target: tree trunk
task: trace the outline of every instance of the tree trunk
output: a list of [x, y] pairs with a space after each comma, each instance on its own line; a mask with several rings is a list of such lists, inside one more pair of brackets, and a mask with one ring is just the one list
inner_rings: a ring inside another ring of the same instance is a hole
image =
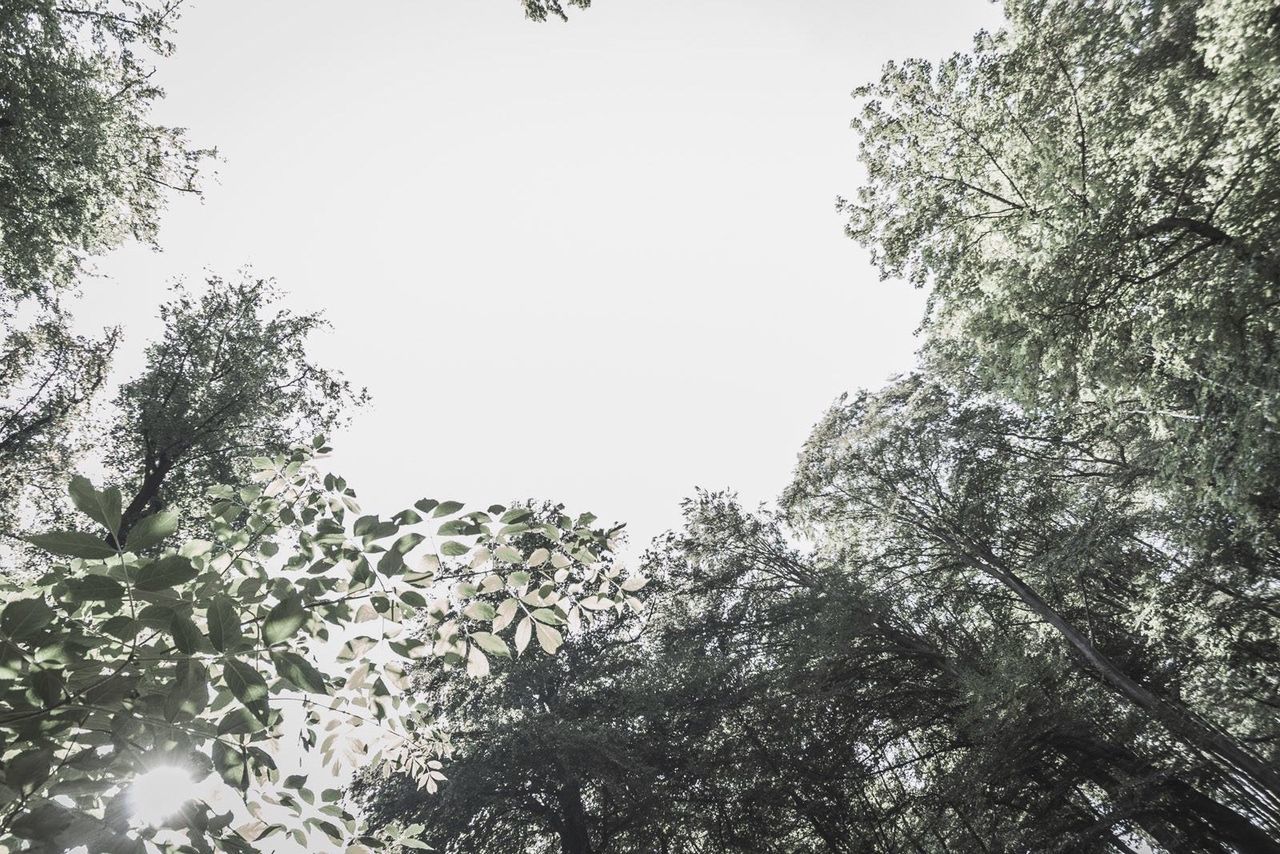
[[161, 455], [159, 459], [153, 463], [148, 460], [143, 481], [138, 491], [123, 512], [119, 537], [121, 546], [126, 545], [128, 532], [146, 514], [159, 509], [159, 493], [172, 466], [171, 460], [165, 455]]
[[1194, 751], [1215, 759], [1242, 787], [1274, 830], [1280, 823], [1280, 773], [1230, 737], [1204, 721], [1180, 703], [1156, 695], [1132, 678], [1096, 647], [1088, 638], [1044, 600], [1026, 583], [989, 552], [976, 557], [963, 548], [964, 559], [973, 567], [1004, 585], [1037, 615], [1056, 630], [1103, 681], [1131, 703], [1143, 710]]
[[594, 854], [585, 810], [581, 796], [581, 786], [575, 776], [562, 773], [563, 782], [557, 795], [561, 809], [560, 833], [562, 854]]

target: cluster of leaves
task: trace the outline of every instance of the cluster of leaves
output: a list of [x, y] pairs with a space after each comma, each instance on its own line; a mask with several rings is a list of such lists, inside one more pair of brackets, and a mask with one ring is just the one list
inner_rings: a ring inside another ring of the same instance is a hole
[[[583, 605], [597, 605], [605, 587], [617, 598], [625, 579], [600, 577], [598, 564], [621, 533], [590, 528], [592, 517], [561, 518], [530, 531], [527, 511], [496, 506], [464, 514], [461, 503], [424, 501], [388, 520], [360, 514], [353, 491], [338, 477], [319, 474], [311, 461], [321, 442], [285, 456], [254, 459], [254, 485], [217, 491], [207, 520], [211, 536], [165, 547], [179, 520], [169, 510], [145, 517], [121, 538], [122, 502], [118, 489], [99, 491], [79, 478], [70, 491], [78, 509], [102, 526], [101, 532], [61, 531], [31, 537], [34, 544], [66, 559], [33, 584], [7, 591], [0, 617], [0, 686], [6, 711], [0, 715], [0, 834], [8, 845], [87, 846], [91, 851], [140, 850], [141, 840], [173, 837], [198, 850], [251, 851], [272, 834], [287, 832], [304, 845], [312, 832], [338, 843], [381, 844], [361, 831], [332, 788], [316, 798], [301, 774], [280, 778], [275, 759], [292, 727], [284, 720], [291, 705], [303, 714], [300, 747], [318, 750], [330, 770], [383, 758], [431, 783], [439, 780], [441, 746], [422, 701], [404, 693], [406, 664], [431, 654], [484, 673], [489, 655], [509, 654], [502, 632], [514, 633], [521, 649], [535, 621], [543, 650], [560, 646], [553, 626], [568, 623]], [[192, 800], [162, 828], [138, 827], [129, 812], [130, 780], [147, 769], [167, 765], [188, 769], [194, 781], [213, 773], [246, 796], [248, 820]], [[432, 627], [435, 643], [405, 642], [404, 626], [419, 617]], [[368, 724], [388, 743], [384, 749], [365, 743], [356, 727]], [[515, 549], [512, 538], [537, 536], [544, 554]], [[510, 613], [509, 600], [525, 615], [514, 629], [497, 612]], [[338, 656], [320, 654], [325, 645], [340, 645]]]
[[[411, 670], [413, 692], [431, 705], [449, 739], [449, 781], [435, 799], [436, 790], [387, 764], [360, 775], [353, 790], [371, 824], [378, 828], [419, 827], [422, 841], [437, 850], [482, 851], [499, 844], [529, 849], [537, 835], [530, 827], [560, 820], [568, 804], [567, 835], [584, 838], [582, 797], [575, 780], [591, 786], [591, 778], [580, 770], [581, 761], [615, 767], [621, 784], [613, 794], [637, 813], [648, 809], [652, 795], [637, 767], [620, 763], [623, 747], [599, 718], [609, 711], [626, 709], [631, 698], [647, 696], [660, 703], [660, 693], [630, 677], [638, 676], [636, 635], [647, 613], [632, 594], [649, 583], [641, 574], [622, 579], [619, 570], [607, 559], [601, 564], [600, 581], [587, 581], [597, 592], [581, 598], [577, 618], [570, 608], [567, 620], [573, 640], [559, 655], [496, 660], [489, 679], [471, 680], [431, 659]], [[534, 510], [536, 525], [560, 515], [560, 507], [548, 506]], [[654, 752], [668, 748], [666, 738], [652, 738]], [[536, 608], [528, 617], [542, 640]], [[574, 759], [566, 765], [564, 750], [571, 750]]]
[[564, 6], [575, 7], [582, 9], [590, 7], [591, 0], [567, 0], [563, 2], [559, 0], [522, 0], [526, 16], [530, 19], [536, 21], [546, 21], [550, 15], [567, 21], [567, 16]]
[[167, 56], [173, 49], [169, 38], [180, 3], [172, 0], [155, 3], [136, 0], [16, 0], [0, 8], [0, 168], [0, 300], [0, 316], [7, 316], [14, 303], [26, 297], [55, 302], [58, 290], [72, 283], [84, 260], [131, 238], [153, 241], [169, 192], [197, 192], [197, 172], [213, 152], [191, 146], [182, 130], [155, 124], [149, 112], [164, 92], [154, 83], [150, 58]]

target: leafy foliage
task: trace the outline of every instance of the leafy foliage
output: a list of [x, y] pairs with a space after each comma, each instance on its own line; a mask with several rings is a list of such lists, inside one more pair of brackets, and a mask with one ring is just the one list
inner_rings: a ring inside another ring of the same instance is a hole
[[1008, 29], [977, 38], [974, 51], [933, 66], [920, 60], [891, 65], [879, 82], [858, 89], [863, 108], [857, 121], [868, 180], [846, 210], [849, 233], [870, 249], [884, 276], [904, 275], [933, 289], [927, 326], [938, 347], [950, 347], [993, 387], [1023, 406], [1145, 433], [1147, 441], [1130, 443], [1134, 466], [1151, 469], [1162, 491], [1194, 519], [1207, 512], [1229, 518], [1234, 540], [1270, 545], [1280, 483], [1276, 481], [1277, 341], [1280, 262], [1275, 249], [1280, 203], [1280, 144], [1273, 129], [1280, 90], [1280, 23], [1269, 0], [1083, 3], [1072, 0], [1015, 0], [1006, 4]]
[[528, 18], [535, 21], [546, 21], [549, 16], [554, 16], [567, 21], [565, 10], [566, 6], [584, 9], [590, 6], [591, 0], [568, 0], [564, 3], [559, 0], [523, 0], [525, 13]]
[[213, 484], [238, 484], [244, 479], [236, 461], [255, 455], [279, 453], [296, 442], [331, 429], [367, 398], [334, 373], [317, 366], [305, 352], [309, 336], [325, 324], [320, 314], [297, 315], [274, 306], [280, 295], [272, 282], [247, 276], [231, 281], [212, 276], [198, 297], [182, 289], [159, 312], [165, 326], [162, 339], [148, 347], [145, 371], [119, 389], [116, 400], [117, 417], [110, 436], [110, 464], [129, 485], [130, 498], [123, 511], [121, 533], [125, 538], [143, 515], [168, 507], [187, 509]]
[[[250, 851], [281, 831], [306, 845], [309, 833], [340, 843], [382, 844], [361, 832], [334, 789], [316, 795], [297, 774], [281, 779], [274, 763], [291, 714], [302, 715], [300, 748], [319, 752], [328, 768], [385, 757], [391, 766], [424, 781], [437, 780], [444, 743], [435, 737], [430, 706], [404, 693], [406, 664], [430, 656], [481, 675], [522, 625], [572, 621], [582, 606], [619, 593], [623, 580], [600, 564], [621, 532], [592, 529], [590, 515], [531, 524], [527, 510], [464, 511], [460, 503], [424, 500], [388, 519], [360, 514], [353, 491], [338, 477], [318, 474], [312, 462], [317, 444], [254, 462], [251, 486], [217, 489], [207, 521], [211, 538], [166, 542], [177, 526], [174, 517], [149, 518], [135, 528], [151, 555], [104, 544], [104, 540], [71, 530], [32, 537], [35, 543], [65, 559], [32, 586], [7, 590], [0, 618], [0, 685], [6, 710], [0, 714], [2, 838], [53, 847], [88, 846], [91, 851], [139, 850], [140, 840], [176, 837], [198, 850]], [[248, 815], [217, 814], [205, 803], [190, 801], [159, 830], [130, 821], [130, 780], [148, 768], [171, 765], [186, 769], [195, 780], [213, 773], [247, 797]], [[97, 491], [81, 479], [71, 487], [76, 504], [117, 539], [122, 498], [116, 490]], [[352, 728], [374, 724], [390, 742], [369, 746]], [[440, 528], [455, 529], [462, 522], [467, 532], [438, 540]], [[325, 644], [341, 647], [336, 658], [319, 654]], [[542, 553], [512, 543], [537, 543]], [[560, 644], [540, 643], [549, 654]]]
[[139, 0], [19, 0], [5, 3], [0, 12], [0, 196], [0, 314], [7, 317], [14, 304], [29, 296], [54, 303], [57, 290], [71, 283], [86, 257], [98, 254], [129, 237], [152, 241], [169, 191], [196, 192], [197, 171], [212, 152], [190, 146], [182, 130], [153, 123], [149, 111], [163, 94], [153, 81], [149, 57], [164, 57], [173, 50], [169, 37], [180, 3]]
[[[509, 850], [513, 843], [528, 851], [594, 849], [604, 837], [617, 836], [657, 807], [660, 797], [647, 758], [664, 755], [670, 744], [664, 733], [649, 730], [643, 709], [662, 700], [658, 684], [646, 680], [646, 650], [636, 643], [641, 608], [634, 594], [649, 581], [639, 574], [624, 578], [611, 565], [603, 570], [608, 594], [581, 601], [582, 610], [562, 618], [539, 607], [530, 612], [535, 633], [540, 625], [570, 634], [563, 652], [555, 656], [495, 657], [492, 678], [476, 681], [431, 659], [410, 670], [413, 692], [434, 707], [451, 745], [445, 761], [450, 778], [438, 792], [434, 779], [422, 784], [386, 765], [368, 771], [357, 780], [354, 791], [372, 825], [385, 828], [409, 822], [424, 843], [439, 851], [474, 852]], [[593, 806], [603, 800], [620, 810], [603, 826], [594, 826]], [[536, 509], [534, 519], [555, 519], [562, 511], [557, 506]], [[528, 562], [535, 563], [543, 557], [536, 549]]]
[[98, 342], [69, 334], [62, 322], [48, 318], [25, 329], [9, 329], [0, 352], [0, 499], [16, 518], [27, 512], [51, 509], [53, 485], [65, 480], [64, 474], [84, 446], [84, 437], [77, 434], [76, 425], [85, 408], [104, 383], [110, 359], [119, 336], [114, 329]]

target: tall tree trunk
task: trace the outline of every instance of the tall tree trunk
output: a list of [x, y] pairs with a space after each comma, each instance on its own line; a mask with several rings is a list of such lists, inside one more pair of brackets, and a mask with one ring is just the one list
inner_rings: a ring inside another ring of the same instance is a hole
[[1158, 696], [1135, 680], [1100, 650], [1067, 619], [1040, 597], [1038, 593], [986, 548], [972, 549], [965, 544], [949, 542], [952, 547], [959, 545], [966, 563], [1000, 583], [1016, 595], [1030, 610], [1056, 630], [1097, 675], [1116, 692], [1160, 723], [1173, 735], [1194, 751], [1213, 759], [1238, 783], [1274, 831], [1280, 827], [1280, 773], [1228, 735], [1215, 728], [1179, 702]]
[[574, 775], [566, 773], [561, 769], [562, 784], [557, 795], [561, 809], [561, 820], [559, 828], [562, 854], [594, 854], [586, 814], [581, 795], [581, 785]]
[[[1166, 848], [1175, 852], [1188, 840], [1206, 851], [1232, 850], [1246, 854], [1280, 854], [1280, 843], [1235, 810], [1201, 791], [1194, 785], [1179, 777], [1165, 777], [1145, 786], [1139, 793], [1148, 796], [1152, 808], [1134, 816], [1134, 820]], [[1056, 751], [1076, 764], [1097, 784], [1111, 793], [1117, 801], [1120, 789], [1130, 780], [1156, 777], [1160, 772], [1151, 763], [1121, 745], [1068, 734], [1049, 734], [1049, 740]]]
[[[1202, 792], [1191, 783], [1178, 777], [1167, 777], [1151, 785], [1152, 794], [1166, 806], [1132, 815], [1131, 819], [1169, 851], [1183, 851], [1186, 835], [1195, 836], [1206, 852], [1222, 851], [1223, 843], [1241, 854], [1280, 854], [1280, 842], [1231, 807]], [[1159, 771], [1151, 763], [1125, 747], [1106, 740], [1050, 729], [1044, 737], [1049, 748], [1081, 770], [1088, 779], [1116, 798], [1125, 779], [1151, 778]], [[909, 629], [870, 609], [866, 619], [877, 631], [914, 660], [926, 662], [952, 690], [961, 690], [964, 669], [951, 657]], [[981, 840], [960, 810], [956, 811], [975, 840]]]

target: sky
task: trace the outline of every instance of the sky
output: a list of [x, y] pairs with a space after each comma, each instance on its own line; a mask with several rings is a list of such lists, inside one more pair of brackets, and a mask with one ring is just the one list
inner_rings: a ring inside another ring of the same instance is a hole
[[77, 312], [85, 329], [121, 324], [127, 336], [115, 368], [121, 381], [138, 371], [147, 339], [159, 333], [156, 309], [175, 279], [198, 287], [206, 270], [227, 276], [246, 266], [286, 288], [291, 308], [325, 311], [333, 328], [313, 343], [315, 359], [369, 390], [373, 398], [333, 440], [333, 464], [359, 492], [366, 510], [388, 515], [424, 496], [484, 505], [524, 498], [551, 499], [630, 525], [633, 547], [680, 523], [679, 502], [697, 487], [736, 490], [749, 505], [778, 496], [810, 428], [841, 392], [880, 384], [911, 365], [924, 295], [901, 282], [880, 282], [865, 253], [844, 234], [834, 198], [855, 193], [859, 178], [850, 91], [894, 58], [938, 58], [967, 47], [977, 29], [999, 27], [999, 11], [985, 0], [696, 0], [600, 0], [566, 22], [526, 22], [516, 0], [384, 0], [363, 4], [290, 0], [191, 0], [177, 30], [178, 51], [156, 73], [168, 93], [156, 116], [221, 153], [203, 199], [177, 198], [163, 218], [159, 252], [129, 245], [102, 259]]

